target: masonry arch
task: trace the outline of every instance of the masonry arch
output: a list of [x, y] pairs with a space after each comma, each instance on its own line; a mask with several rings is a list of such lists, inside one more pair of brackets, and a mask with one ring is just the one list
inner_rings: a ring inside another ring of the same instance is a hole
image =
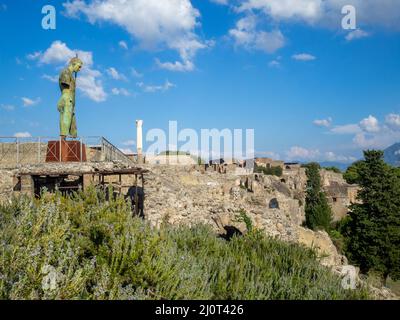
[[269, 203], [269, 208], [272, 209], [279, 209], [279, 203], [277, 199], [278, 198], [274, 198], [270, 200]]

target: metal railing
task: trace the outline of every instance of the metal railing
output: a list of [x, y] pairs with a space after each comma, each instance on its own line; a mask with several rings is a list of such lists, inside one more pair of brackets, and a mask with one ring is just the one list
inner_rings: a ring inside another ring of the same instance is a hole
[[[25, 138], [11, 137], [0, 137], [0, 166], [13, 166], [27, 164], [43, 163], [46, 162], [46, 157], [49, 151], [50, 141], [55, 142], [60, 142], [60, 137], [29, 137]], [[97, 136], [90, 136], [88, 137], [79, 137], [68, 141], [75, 141], [80, 142], [80, 152], [78, 152], [81, 161], [85, 158], [91, 162], [120, 161], [129, 164], [135, 164], [135, 159], [130, 158], [127, 156], [109, 141], [103, 137]], [[83, 145], [85, 145], [86, 157], [83, 156]], [[61, 143], [57, 144], [60, 148], [59, 155], [61, 155]], [[55, 153], [55, 149], [51, 152]]]
[[116, 161], [128, 162], [128, 164], [133, 164], [136, 162], [127, 156], [119, 149], [102, 136], [101, 139], [101, 151], [103, 159], [103, 161]]

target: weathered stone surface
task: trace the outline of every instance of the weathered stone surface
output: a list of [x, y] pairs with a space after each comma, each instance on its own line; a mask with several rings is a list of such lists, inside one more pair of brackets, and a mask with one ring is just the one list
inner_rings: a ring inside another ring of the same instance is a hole
[[[239, 178], [233, 174], [220, 174], [210, 171], [203, 174], [185, 167], [157, 166], [149, 166], [150, 173], [146, 180], [145, 216], [155, 226], [166, 220], [170, 223], [177, 224], [181, 223], [191, 225], [199, 223], [205, 223], [212, 226], [217, 232], [221, 232], [225, 226], [232, 226], [243, 232], [245, 231], [245, 224], [237, 222], [240, 210], [245, 210], [255, 227], [262, 229], [270, 236], [275, 236], [288, 241], [296, 241], [297, 226], [300, 222], [301, 212], [305, 210], [299, 205], [299, 201], [290, 197], [276, 190], [276, 185], [282, 183], [276, 178], [262, 178], [251, 175]], [[279, 207], [269, 207], [271, 199], [276, 199]], [[273, 179], [275, 187], [271, 184]], [[187, 171], [191, 171], [189, 176]], [[285, 185], [283, 189], [288, 189]]]
[[13, 171], [9, 170], [0, 170], [0, 202], [5, 201], [6, 201], [11, 198], [12, 195], [15, 182], [13, 178]]
[[[239, 219], [239, 211], [244, 210], [252, 222], [254, 227], [264, 231], [267, 235], [291, 242], [297, 242], [316, 249], [321, 257], [321, 263], [339, 274], [343, 273], [344, 268], [348, 263], [346, 258], [338, 253], [328, 234], [321, 231], [316, 232], [300, 227], [304, 219], [304, 189], [306, 180], [304, 170], [291, 170], [293, 176], [285, 175], [281, 178], [256, 174], [251, 174], [239, 177], [233, 173], [220, 174], [214, 171], [197, 170], [194, 166], [182, 166], [143, 165], [144, 170], [148, 168], [149, 172], [145, 177], [145, 217], [154, 227], [158, 227], [163, 223], [192, 226], [198, 224], [210, 225], [218, 234], [227, 234], [227, 227], [233, 227], [245, 234], [247, 230], [245, 223]], [[123, 169], [128, 167], [121, 162], [111, 162], [107, 163], [56, 163], [24, 166], [14, 170], [0, 170], [0, 202], [11, 198], [15, 183], [13, 175], [34, 170], [43, 170], [47, 172], [57, 174], [60, 170], [81, 171]], [[390, 299], [394, 297], [390, 291], [375, 288], [377, 298]], [[123, 176], [124, 184], [134, 184], [134, 176]]]
[[319, 231], [315, 232], [309, 229], [306, 229], [302, 227], [299, 227], [299, 235], [298, 242], [306, 246], [311, 248], [315, 248], [321, 258], [321, 264], [328, 266], [333, 266], [342, 265], [342, 256], [338, 254], [337, 250], [329, 236], [325, 231]]

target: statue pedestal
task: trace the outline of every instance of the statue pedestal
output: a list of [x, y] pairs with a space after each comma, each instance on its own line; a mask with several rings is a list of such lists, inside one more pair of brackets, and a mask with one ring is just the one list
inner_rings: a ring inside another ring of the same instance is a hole
[[63, 140], [59, 141], [50, 141], [48, 142], [46, 158], [46, 162], [87, 162], [86, 155], [86, 149], [85, 145], [78, 141], [68, 141]]

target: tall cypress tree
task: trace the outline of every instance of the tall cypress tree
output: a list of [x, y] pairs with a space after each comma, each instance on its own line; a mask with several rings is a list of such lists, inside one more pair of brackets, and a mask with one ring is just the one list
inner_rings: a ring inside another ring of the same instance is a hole
[[358, 183], [361, 189], [358, 195], [360, 202], [352, 205], [351, 208], [350, 218], [346, 228], [347, 242], [347, 254], [351, 260], [359, 264], [361, 271], [366, 272], [372, 270], [380, 272], [385, 280], [389, 274], [393, 280], [400, 279], [400, 179], [396, 169], [386, 164], [383, 159], [383, 152], [379, 151], [365, 151], [363, 165], [359, 165], [357, 170], [358, 178]]
[[332, 213], [324, 192], [321, 189], [321, 179], [319, 171], [320, 167], [318, 163], [311, 163], [306, 166], [307, 184], [306, 202], [305, 206], [306, 226], [309, 228], [314, 230], [319, 229], [324, 229], [328, 231], [330, 229], [332, 221]]

